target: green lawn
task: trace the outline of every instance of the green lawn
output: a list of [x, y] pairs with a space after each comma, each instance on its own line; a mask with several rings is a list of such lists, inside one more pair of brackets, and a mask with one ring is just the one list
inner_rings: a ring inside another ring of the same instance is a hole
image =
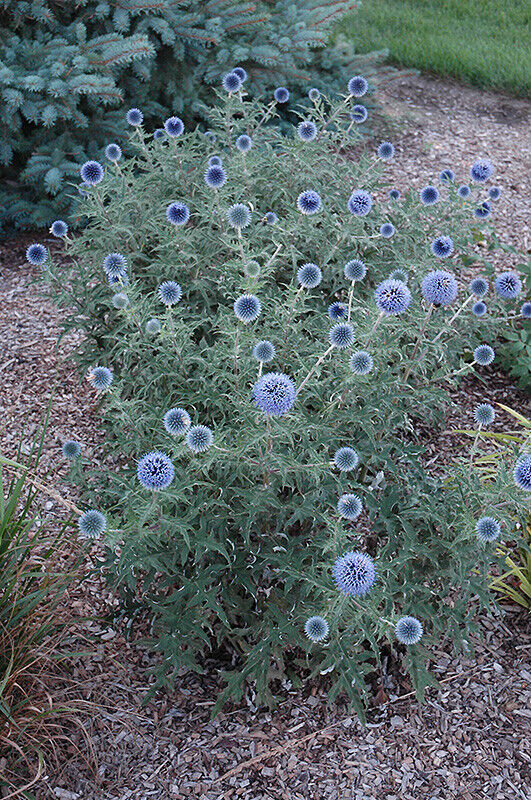
[[479, 86], [508, 90], [518, 95], [529, 95], [531, 76], [531, 38], [530, 29], [531, 7], [529, 0], [364, 0], [357, 14], [344, 19], [338, 29], [354, 42], [357, 52], [363, 53], [388, 48], [390, 62], [456, 78]]

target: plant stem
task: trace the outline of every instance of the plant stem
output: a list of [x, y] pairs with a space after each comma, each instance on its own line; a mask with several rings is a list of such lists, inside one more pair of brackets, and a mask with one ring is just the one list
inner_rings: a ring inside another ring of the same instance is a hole
[[428, 311], [423, 324], [419, 332], [411, 357], [410, 363], [405, 372], [403, 379], [403, 383], [406, 383], [411, 372], [415, 364], [415, 357], [417, 353], [423, 336], [427, 326], [430, 318], [434, 309], [434, 305], [430, 304]]
[[314, 365], [310, 370], [306, 377], [302, 382], [296, 392], [297, 395], [306, 384], [310, 378], [319, 366], [325, 359], [330, 352], [334, 349], [334, 345], [330, 345], [330, 346], [325, 352], [317, 361]]

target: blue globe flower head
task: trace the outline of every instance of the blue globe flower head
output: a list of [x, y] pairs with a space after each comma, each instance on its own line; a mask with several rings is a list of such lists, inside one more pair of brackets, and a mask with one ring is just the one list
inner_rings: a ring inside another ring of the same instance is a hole
[[388, 160], [392, 158], [395, 154], [395, 150], [394, 145], [390, 142], [385, 141], [381, 143], [378, 147], [377, 152], [380, 159], [384, 160]]
[[328, 310], [328, 316], [334, 320], [343, 319], [347, 318], [348, 314], [348, 310], [346, 305], [337, 301], [335, 301], [329, 305]]
[[126, 272], [128, 266], [126, 257], [120, 253], [110, 253], [104, 258], [102, 266], [106, 274], [110, 276], [120, 276]]
[[395, 233], [395, 228], [393, 224], [389, 223], [385, 223], [379, 228], [380, 235], [384, 238], [392, 238]]
[[362, 501], [357, 495], [348, 493], [342, 495], [339, 499], [337, 505], [337, 510], [341, 517], [350, 521], [356, 520], [361, 514], [363, 507]]
[[451, 169], [447, 168], [442, 170], [439, 176], [439, 180], [444, 183], [450, 183], [454, 181], [455, 177], [454, 173]]
[[396, 189], [391, 189], [388, 193], [388, 195], [389, 199], [394, 200], [399, 200], [401, 196], [400, 190]]
[[235, 92], [242, 88], [242, 80], [235, 72], [231, 72], [224, 75], [222, 81], [222, 85], [225, 90], [230, 94]]
[[320, 99], [321, 95], [320, 91], [316, 88], [314, 87], [309, 90], [308, 95], [309, 99], [313, 102], [316, 102]]
[[344, 274], [347, 279], [353, 282], [360, 281], [364, 278], [367, 272], [366, 266], [364, 262], [358, 259], [353, 259], [348, 261], [344, 267]]
[[145, 326], [145, 332], [149, 335], [158, 335], [161, 330], [161, 324], [159, 320], [155, 318], [150, 318], [147, 322]]
[[367, 352], [362, 350], [356, 352], [351, 355], [349, 364], [352, 371], [357, 375], [367, 375], [372, 371], [374, 364], [372, 356]]
[[300, 285], [305, 288], [315, 288], [321, 283], [323, 275], [321, 269], [316, 264], [309, 262], [300, 267], [297, 272], [297, 278]]
[[129, 125], [136, 127], [142, 125], [143, 119], [143, 114], [141, 110], [137, 108], [132, 108], [127, 111], [126, 116], [126, 120]]
[[305, 190], [298, 195], [297, 202], [297, 207], [302, 214], [309, 215], [316, 213], [320, 210], [322, 205], [320, 196], [315, 190]]
[[262, 309], [261, 303], [255, 295], [249, 294], [244, 294], [237, 298], [233, 306], [236, 317], [242, 322], [247, 323], [256, 320], [260, 314]]
[[494, 286], [496, 293], [501, 297], [505, 299], [515, 299], [520, 293], [522, 289], [522, 281], [516, 272], [512, 271], [508, 271], [501, 274], [496, 278]]
[[411, 616], [404, 616], [396, 622], [395, 631], [395, 636], [400, 643], [410, 646], [419, 642], [423, 634], [423, 627], [419, 620]]
[[333, 567], [333, 576], [338, 589], [351, 596], [362, 596], [368, 593], [374, 584], [377, 578], [375, 565], [370, 556], [358, 551], [349, 551], [337, 559]]
[[329, 334], [329, 338], [330, 344], [339, 349], [344, 349], [350, 347], [354, 341], [354, 329], [349, 323], [340, 322], [332, 328]]
[[482, 297], [486, 295], [489, 289], [489, 285], [486, 279], [479, 276], [472, 279], [469, 284], [469, 289], [471, 293], [477, 297]]
[[290, 94], [288, 89], [284, 87], [277, 87], [274, 92], [274, 98], [277, 103], [285, 103], [289, 101]]
[[209, 158], [208, 163], [209, 166], [222, 166], [222, 160], [220, 156], [218, 156], [214, 155]]
[[217, 189], [223, 186], [227, 179], [226, 173], [221, 164], [215, 164], [208, 167], [204, 176], [205, 183], [211, 188]]
[[261, 363], [265, 363], [271, 361], [275, 357], [276, 351], [275, 347], [269, 340], [264, 340], [257, 343], [253, 348], [252, 352], [255, 359]]
[[486, 159], [480, 159], [474, 163], [470, 170], [470, 175], [473, 181], [480, 183], [486, 182], [491, 176], [494, 170], [492, 163]]
[[217, 136], [216, 135], [213, 131], [209, 130], [208, 130], [203, 133], [204, 137], [208, 139], [209, 141], [213, 143], [217, 140]]
[[310, 141], [316, 138], [317, 134], [317, 127], [313, 121], [308, 120], [306, 121], [301, 121], [297, 128], [297, 133], [299, 138], [303, 141]]
[[359, 75], [354, 76], [348, 81], [347, 88], [349, 95], [355, 97], [362, 97], [367, 93], [368, 89], [368, 82], [365, 77]]
[[125, 287], [129, 285], [129, 278], [125, 272], [118, 274], [112, 275], [108, 275], [108, 282], [110, 286], [119, 285]]
[[367, 108], [361, 104], [354, 105], [349, 113], [349, 116], [352, 121], [357, 124], [361, 124], [367, 120], [368, 114]]
[[379, 310], [386, 315], [398, 315], [404, 313], [411, 303], [411, 294], [406, 284], [401, 281], [392, 279], [386, 279], [377, 286], [374, 294], [376, 304]]
[[164, 305], [170, 307], [178, 303], [182, 297], [182, 290], [180, 285], [174, 281], [165, 281], [158, 287], [158, 292], [160, 299]]
[[175, 116], [170, 116], [164, 123], [164, 129], [166, 133], [169, 137], [174, 138], [181, 136], [184, 131], [184, 123], [179, 117]]
[[494, 422], [495, 416], [495, 411], [492, 405], [485, 403], [481, 403], [476, 406], [473, 413], [474, 419], [477, 424], [482, 427], [486, 427]]
[[513, 473], [513, 477], [515, 482], [518, 487], [525, 491], [531, 491], [531, 454], [524, 454], [518, 458]]
[[129, 305], [129, 300], [128, 296], [124, 293], [117, 293], [113, 295], [112, 302], [114, 308], [121, 310], [126, 309]]
[[408, 275], [403, 269], [397, 268], [390, 273], [389, 278], [392, 279], [401, 281], [404, 283], [408, 283]]
[[195, 454], [206, 452], [213, 444], [213, 434], [210, 428], [204, 425], [197, 425], [189, 428], [189, 429], [186, 435], [186, 443], [190, 450]]
[[158, 128], [153, 132], [153, 136], [154, 140], [160, 140], [166, 138], [166, 133], [164, 129]]
[[500, 536], [501, 530], [500, 524], [494, 517], [487, 516], [478, 520], [476, 527], [476, 534], [479, 539], [485, 542], [491, 542], [495, 540]]
[[105, 391], [109, 389], [113, 381], [113, 374], [111, 370], [102, 366], [95, 366], [89, 371], [88, 378], [94, 388], [100, 391]]
[[173, 436], [182, 435], [187, 431], [191, 423], [191, 419], [190, 416], [186, 410], [181, 408], [172, 408], [165, 413], [163, 419], [163, 424], [166, 431]]
[[351, 447], [347, 446], [343, 446], [336, 451], [333, 459], [336, 466], [341, 472], [348, 472], [355, 469], [359, 462], [359, 457], [356, 451]]
[[438, 190], [435, 186], [431, 185], [427, 185], [420, 191], [419, 195], [421, 202], [425, 205], [432, 205], [436, 203], [439, 199], [440, 195]]
[[439, 258], [446, 258], [450, 256], [453, 251], [453, 242], [451, 238], [447, 236], [439, 236], [431, 243], [431, 250], [434, 255]]
[[474, 214], [477, 218], [482, 219], [487, 218], [491, 213], [491, 206], [488, 201], [484, 201], [478, 205], [474, 211]]
[[115, 163], [121, 159], [122, 155], [122, 151], [119, 145], [111, 143], [106, 146], [105, 151], [105, 155], [108, 160]]
[[304, 629], [306, 636], [314, 643], [324, 640], [329, 635], [329, 626], [327, 622], [323, 617], [317, 616], [312, 616], [305, 622]]
[[258, 408], [267, 415], [276, 416], [280, 416], [290, 411], [294, 404], [296, 395], [296, 388], [294, 382], [286, 375], [281, 373], [269, 372], [258, 379], [253, 388], [253, 401]]
[[138, 461], [137, 468], [137, 478], [144, 488], [154, 491], [159, 491], [168, 487], [174, 479], [175, 472], [171, 460], [167, 454], [159, 451], [153, 451], [146, 454]]
[[62, 453], [65, 458], [69, 460], [75, 460], [80, 456], [81, 452], [81, 447], [77, 442], [69, 440], [63, 443], [62, 448]]
[[93, 509], [83, 513], [78, 520], [78, 527], [81, 536], [88, 539], [98, 538], [106, 529], [106, 518], [100, 511]]
[[475, 316], [480, 317], [484, 315], [487, 311], [487, 305], [482, 301], [477, 301], [472, 307], [472, 311]]
[[231, 71], [239, 77], [241, 82], [243, 83], [248, 79], [248, 75], [246, 71], [243, 67], [237, 66]]
[[229, 208], [227, 212], [227, 220], [230, 226], [240, 230], [248, 226], [251, 221], [251, 211], [247, 205], [240, 203], [236, 203]]
[[257, 278], [260, 274], [261, 270], [260, 265], [256, 260], [251, 260], [245, 264], [244, 268], [244, 272], [247, 277], [253, 280]]
[[482, 345], [477, 346], [473, 352], [474, 360], [476, 363], [482, 366], [486, 366], [491, 364], [495, 357], [495, 353], [492, 347], [483, 343]]
[[501, 188], [499, 187], [491, 187], [488, 191], [489, 198], [494, 201], [498, 200], [500, 198], [501, 194]]
[[52, 224], [50, 228], [50, 233], [57, 238], [61, 238], [65, 236], [68, 232], [68, 227], [67, 223], [62, 220], [55, 220]]
[[78, 185], [77, 189], [80, 196], [84, 198], [88, 198], [88, 191], [90, 188], [90, 184], [86, 183], [87, 182], [82, 182], [82, 183]]
[[249, 151], [252, 147], [253, 143], [251, 138], [246, 134], [242, 134], [238, 136], [235, 142], [236, 147], [240, 152], [244, 153]]
[[278, 217], [276, 213], [271, 211], [270, 211], [266, 213], [265, 217], [265, 221], [267, 225], [275, 225], [278, 221]]
[[172, 224], [176, 226], [181, 226], [186, 225], [190, 217], [190, 210], [184, 203], [177, 201], [178, 202], [173, 202], [166, 208], [166, 219]]
[[366, 190], [354, 190], [350, 196], [348, 203], [348, 210], [355, 216], [365, 216], [370, 212], [373, 203], [371, 195]]
[[34, 266], [42, 266], [47, 261], [48, 257], [48, 251], [42, 244], [38, 243], [33, 244], [29, 245], [26, 251], [26, 259], [28, 263]]
[[427, 274], [424, 278], [421, 285], [421, 290], [424, 297], [429, 303], [438, 306], [445, 306], [451, 303], [456, 299], [458, 291], [458, 285], [454, 275], [446, 271], [440, 270], [436, 270]]
[[80, 175], [82, 180], [89, 186], [93, 186], [98, 184], [103, 180], [104, 172], [102, 165], [98, 162], [94, 160], [89, 160], [82, 165], [80, 169]]
[[457, 194], [463, 199], [467, 199], [465, 198], [469, 197], [471, 191], [469, 186], [467, 185], [462, 185], [458, 187]]
[[521, 316], [527, 319], [531, 318], [531, 302], [524, 302], [521, 307], [520, 312]]

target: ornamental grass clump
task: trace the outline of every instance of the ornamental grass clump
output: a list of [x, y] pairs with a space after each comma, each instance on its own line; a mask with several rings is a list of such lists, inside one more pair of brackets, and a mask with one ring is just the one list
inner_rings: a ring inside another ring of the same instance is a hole
[[[484, 186], [462, 202], [451, 180], [420, 195], [401, 186], [400, 203], [390, 197], [385, 164], [390, 148], [355, 159], [344, 155], [358, 136], [350, 116], [354, 100], [368, 90], [362, 76], [355, 76], [338, 102], [321, 95], [300, 117], [305, 135], [282, 136], [269, 121], [290, 96], [281, 86], [265, 105], [249, 100], [239, 80], [225, 80], [209, 119], [210, 137], [189, 129], [162, 141], [140, 127], [130, 131], [136, 157], [105, 167], [103, 180], [86, 190], [84, 231], [63, 244], [70, 259], [41, 267], [70, 314], [66, 325], [86, 333], [75, 358], [91, 383], [107, 433], [89, 446], [100, 449], [110, 469], [81, 475], [88, 515], [98, 511], [114, 522], [99, 528], [108, 549], [106, 573], [119, 591], [125, 616], [143, 608], [152, 623], [153, 645], [163, 655], [155, 672], [158, 684], [173, 680], [181, 667], [201, 671], [210, 652], [225, 653], [227, 691], [220, 697], [240, 696], [248, 680], [266, 701], [288, 674], [326, 677], [330, 699], [345, 691], [361, 715], [368, 696], [367, 674], [379, 668], [382, 642], [402, 653], [419, 695], [432, 679], [426, 668], [431, 646], [450, 636], [459, 647], [473, 627], [470, 603], [489, 605], [485, 576], [493, 549], [477, 538], [476, 525], [500, 499], [480, 486], [470, 465], [439, 456], [435, 470], [423, 446], [427, 428], [434, 433], [450, 404], [449, 389], [461, 375], [478, 370], [488, 377], [495, 336], [512, 306], [499, 292], [489, 292], [490, 268], [473, 249], [476, 236], [489, 237], [489, 226], [479, 227], [474, 212]], [[481, 319], [470, 311], [477, 296], [488, 296], [489, 313]], [[512, 500], [513, 487], [502, 500], [500, 525]], [[101, 264], [112, 264], [115, 281], [110, 287]], [[471, 262], [481, 283], [469, 288]], [[391, 238], [379, 234], [386, 223], [395, 227]], [[153, 319], [158, 322], [156, 335], [145, 330]]]

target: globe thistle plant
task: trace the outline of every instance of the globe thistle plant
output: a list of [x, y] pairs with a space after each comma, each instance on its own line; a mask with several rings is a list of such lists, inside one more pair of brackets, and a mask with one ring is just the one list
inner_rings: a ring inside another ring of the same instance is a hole
[[392, 238], [395, 233], [395, 226], [390, 223], [385, 223], [379, 228], [380, 235], [384, 238]]
[[113, 295], [112, 299], [112, 303], [115, 309], [122, 310], [129, 306], [129, 300], [128, 296], [124, 293], [119, 292]]
[[450, 256], [453, 251], [453, 243], [452, 239], [448, 236], [438, 236], [432, 243], [430, 247], [432, 252], [436, 257], [441, 258], [446, 258]]
[[439, 176], [439, 180], [444, 183], [450, 183], [454, 181], [455, 177], [454, 173], [451, 169], [447, 168], [440, 172]]
[[204, 178], [205, 183], [211, 188], [218, 189], [224, 185], [227, 179], [226, 173], [221, 164], [213, 164], [208, 167], [205, 173]]
[[305, 622], [304, 629], [305, 633], [310, 640], [315, 643], [323, 640], [329, 635], [329, 626], [327, 622], [323, 617], [317, 616], [312, 616]]
[[421, 286], [422, 293], [425, 299], [430, 303], [436, 306], [445, 306], [453, 302], [457, 298], [458, 287], [456, 279], [451, 273], [441, 270], [435, 270], [426, 275], [423, 280]]
[[178, 303], [182, 297], [182, 290], [180, 285], [174, 281], [165, 281], [159, 286], [158, 291], [159, 296], [162, 303], [167, 306], [170, 307]]
[[237, 148], [240, 152], [244, 153], [248, 152], [251, 148], [253, 143], [251, 138], [247, 134], [243, 134], [238, 136], [235, 142]]
[[494, 286], [496, 294], [505, 299], [515, 299], [520, 293], [522, 289], [522, 282], [517, 273], [513, 271], [508, 271], [501, 274], [496, 278]]
[[168, 455], [159, 451], [153, 451], [146, 454], [138, 461], [137, 468], [137, 478], [143, 487], [152, 491], [158, 491], [168, 488], [174, 479], [175, 472], [174, 467]]
[[318, 212], [321, 208], [321, 199], [318, 193], [313, 190], [305, 190], [298, 195], [297, 202], [297, 206], [300, 212], [305, 215], [311, 215]]
[[493, 187], [489, 188], [488, 193], [490, 199], [495, 201], [499, 199], [501, 195], [501, 189], [498, 187]]
[[329, 336], [330, 343], [334, 348], [343, 349], [350, 347], [354, 341], [354, 328], [349, 324], [340, 322], [331, 329]]
[[488, 201], [484, 201], [478, 205], [474, 211], [474, 215], [478, 218], [482, 219], [490, 216], [491, 210], [491, 206]]
[[294, 405], [296, 393], [295, 385], [291, 379], [286, 374], [270, 372], [264, 375], [256, 382], [253, 388], [253, 400], [256, 406], [268, 416], [280, 416], [286, 414]]
[[259, 276], [261, 271], [260, 265], [256, 260], [251, 260], [246, 263], [244, 267], [244, 272], [247, 278], [254, 280]]
[[471, 192], [470, 187], [467, 185], [462, 185], [458, 187], [457, 194], [463, 199], [464, 199], [468, 198]]
[[274, 98], [277, 103], [283, 104], [288, 102], [290, 94], [287, 88], [283, 87], [277, 87], [274, 91]]
[[146, 323], [145, 328], [145, 332], [149, 335], [153, 336], [157, 335], [161, 332], [162, 326], [159, 320], [155, 318], [150, 318]]
[[66, 236], [68, 232], [68, 227], [67, 223], [62, 220], [55, 220], [52, 224], [50, 228], [50, 233], [54, 236], [58, 238], [62, 238]]
[[350, 196], [348, 203], [348, 210], [355, 216], [365, 216], [370, 212], [373, 203], [371, 195], [366, 190], [355, 190]]
[[222, 160], [220, 156], [214, 155], [215, 156], [211, 156], [208, 160], [208, 166], [222, 166]]
[[358, 259], [352, 259], [345, 264], [344, 269], [344, 274], [347, 279], [348, 280], [353, 282], [360, 281], [364, 278], [367, 272], [366, 266], [364, 262]]
[[487, 311], [487, 305], [482, 301], [477, 301], [472, 307], [472, 311], [475, 316], [480, 317], [485, 315]]
[[236, 66], [232, 71], [233, 73], [237, 75], [241, 82], [243, 83], [248, 79], [248, 75], [246, 71], [243, 67], [239, 66]]
[[400, 191], [397, 189], [391, 189], [388, 193], [388, 195], [389, 199], [394, 200], [399, 200], [401, 196]]
[[481, 403], [476, 406], [474, 410], [474, 419], [478, 426], [485, 427], [489, 426], [494, 420], [495, 416], [495, 412], [493, 406], [487, 403]]
[[176, 226], [181, 226], [186, 225], [190, 217], [190, 209], [182, 202], [173, 202], [166, 208], [166, 219], [172, 224]]
[[349, 551], [336, 560], [333, 569], [333, 575], [337, 588], [346, 594], [357, 597], [367, 594], [373, 586], [377, 578], [375, 565], [370, 556], [358, 551]]
[[85, 512], [78, 518], [78, 526], [80, 534], [83, 538], [90, 539], [98, 538], [106, 529], [106, 518], [100, 511], [93, 509]]
[[343, 446], [336, 451], [334, 455], [334, 462], [337, 468], [342, 472], [348, 472], [355, 469], [359, 462], [359, 457], [356, 451], [351, 447], [347, 446]]
[[527, 319], [531, 318], [531, 302], [524, 302], [521, 307], [520, 312], [521, 316]]
[[102, 366], [95, 366], [89, 371], [88, 378], [94, 388], [100, 391], [107, 391], [110, 387], [113, 381], [113, 374], [111, 370]]
[[166, 133], [164, 129], [159, 128], [154, 130], [153, 135], [154, 140], [161, 140], [166, 138]]
[[380, 312], [386, 315], [398, 315], [404, 313], [411, 303], [411, 293], [406, 284], [401, 281], [391, 279], [387, 279], [379, 284], [376, 288], [374, 296], [376, 304]]
[[395, 636], [400, 643], [410, 646], [418, 643], [422, 637], [423, 633], [423, 627], [419, 620], [411, 616], [404, 616], [397, 621], [395, 628]]
[[29, 246], [26, 251], [26, 259], [28, 263], [34, 266], [41, 266], [46, 263], [48, 256], [48, 251], [42, 244], [38, 243], [34, 243]]
[[268, 340], [262, 340], [256, 344], [253, 348], [253, 355], [256, 360], [262, 363], [268, 362], [274, 359], [276, 352], [274, 345]]
[[196, 425], [189, 428], [186, 434], [186, 443], [190, 450], [195, 454], [205, 453], [213, 444], [213, 434], [210, 428], [204, 425]]
[[126, 116], [126, 120], [129, 125], [136, 127], [142, 125], [143, 121], [143, 114], [141, 110], [137, 108], [132, 108], [127, 111]]
[[81, 452], [81, 448], [78, 442], [70, 440], [63, 442], [62, 449], [62, 453], [65, 458], [69, 460], [74, 460], [80, 457]]
[[480, 183], [486, 182], [491, 176], [494, 170], [493, 166], [489, 160], [485, 159], [480, 159], [474, 163], [470, 170], [470, 175], [473, 181]]
[[495, 353], [492, 347], [486, 344], [482, 344], [475, 348], [474, 353], [473, 351], [474, 361], [481, 366], [486, 366], [491, 364], [495, 357]]
[[183, 134], [184, 130], [184, 123], [179, 117], [175, 116], [170, 116], [164, 123], [164, 129], [167, 135], [171, 138], [175, 138], [179, 137]]
[[251, 212], [248, 206], [242, 203], [237, 203], [230, 207], [227, 212], [227, 220], [230, 226], [239, 230], [248, 226], [251, 221]]
[[438, 189], [434, 186], [430, 185], [426, 185], [420, 192], [419, 195], [421, 202], [425, 205], [433, 205], [439, 200], [440, 196]]
[[314, 122], [310, 120], [300, 122], [297, 128], [297, 133], [299, 138], [304, 142], [311, 141], [316, 138], [317, 134], [317, 128]]
[[236, 92], [242, 88], [242, 81], [238, 74], [231, 72], [224, 75], [222, 81], [222, 85], [225, 90], [230, 94]]
[[343, 303], [335, 301], [329, 305], [328, 310], [328, 315], [331, 319], [336, 320], [343, 319], [347, 318], [348, 314], [348, 310], [347, 306]]
[[393, 144], [389, 142], [382, 142], [378, 147], [377, 152], [380, 159], [384, 160], [388, 160], [392, 158], [395, 153], [395, 149]]
[[515, 484], [521, 489], [525, 491], [531, 491], [531, 454], [525, 454], [519, 457], [513, 471], [513, 476]]
[[275, 225], [278, 221], [278, 217], [276, 213], [271, 211], [270, 211], [266, 213], [265, 217], [265, 221], [267, 225]]
[[352, 354], [349, 362], [351, 370], [357, 375], [367, 375], [372, 371], [374, 363], [371, 355], [367, 351], [358, 351]]
[[235, 314], [239, 320], [245, 323], [248, 323], [256, 320], [260, 315], [262, 308], [260, 301], [255, 295], [249, 294], [244, 294], [237, 298], [233, 306]]
[[191, 424], [190, 416], [185, 409], [176, 407], [168, 410], [164, 415], [163, 420], [163, 424], [166, 431], [173, 436], [181, 435], [186, 433]]
[[491, 542], [495, 540], [500, 536], [501, 530], [500, 523], [492, 517], [487, 516], [478, 520], [476, 527], [476, 534], [479, 539], [485, 542]]
[[357, 124], [361, 124], [365, 122], [368, 116], [368, 112], [366, 107], [361, 104], [354, 105], [349, 113], [350, 118], [353, 122]]
[[364, 76], [358, 75], [352, 77], [348, 82], [347, 88], [349, 95], [358, 98], [363, 96], [367, 93], [368, 89], [368, 82]]
[[111, 143], [106, 146], [105, 151], [105, 155], [108, 160], [116, 164], [122, 157], [122, 151], [119, 145], [114, 143]]
[[111, 253], [106, 255], [103, 261], [103, 269], [108, 276], [114, 277], [118, 277], [126, 273], [128, 266], [126, 257], [120, 253]]
[[391, 279], [400, 281], [404, 283], [408, 283], [408, 274], [402, 269], [399, 268], [394, 270], [387, 276]]
[[489, 287], [488, 281], [482, 277], [476, 277], [471, 280], [469, 284], [469, 289], [471, 293], [477, 297], [482, 297], [486, 295], [488, 291]]
[[314, 87], [309, 90], [308, 95], [309, 99], [313, 102], [316, 102], [320, 99], [321, 95], [320, 91], [316, 88]]
[[80, 175], [84, 183], [89, 186], [93, 186], [99, 184], [103, 180], [104, 172], [102, 165], [98, 162], [93, 160], [89, 160], [82, 165], [80, 169]]
[[361, 514], [363, 507], [362, 502], [358, 496], [354, 494], [346, 493], [339, 498], [337, 505], [337, 510], [340, 516], [350, 521], [356, 520]]
[[322, 270], [315, 264], [311, 263], [307, 263], [298, 269], [297, 274], [297, 279], [300, 285], [304, 288], [315, 288], [322, 282]]

